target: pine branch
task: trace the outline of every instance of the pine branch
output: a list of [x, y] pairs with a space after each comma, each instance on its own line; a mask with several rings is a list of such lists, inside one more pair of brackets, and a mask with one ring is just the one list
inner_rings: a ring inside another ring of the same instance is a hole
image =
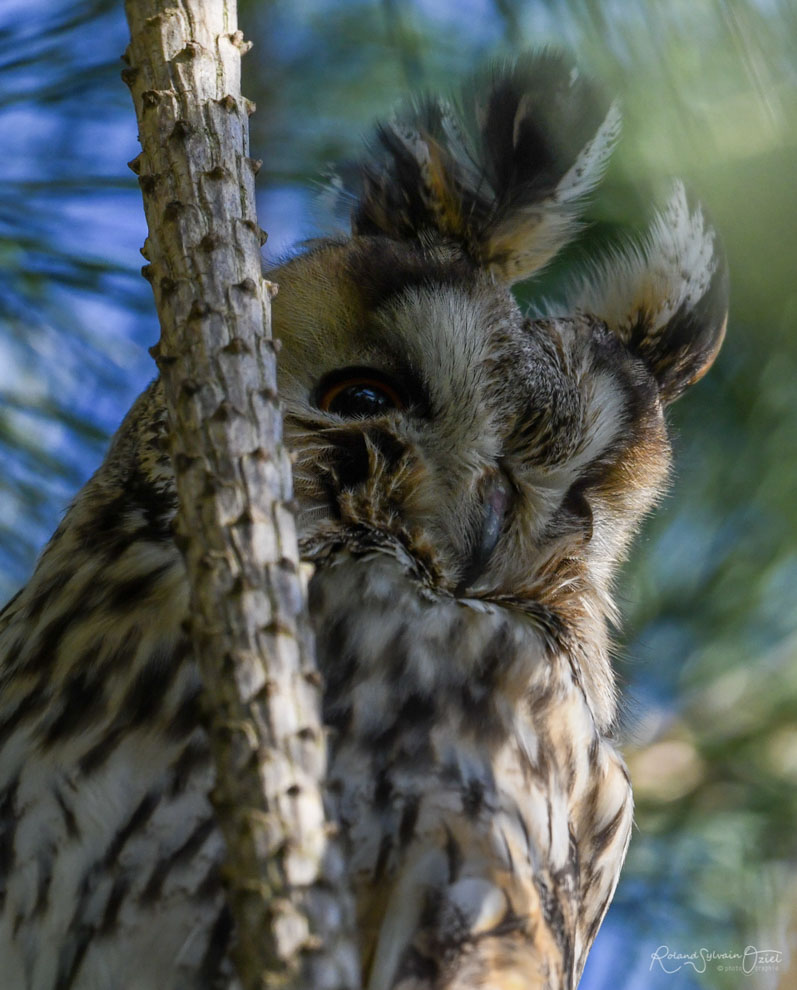
[[357, 963], [350, 932], [353, 914], [341, 854], [324, 812], [321, 791], [325, 768], [325, 737], [320, 717], [319, 681], [304, 606], [305, 596], [291, 511], [290, 460], [283, 445], [275, 375], [275, 347], [270, 338], [269, 286], [261, 276], [259, 251], [263, 237], [255, 215], [254, 175], [259, 165], [248, 154], [248, 116], [254, 108], [240, 92], [240, 57], [248, 48], [236, 26], [235, 0], [126, 0], [131, 39], [124, 76], [133, 93], [143, 151], [131, 166], [139, 176], [149, 228], [144, 273], [153, 286], [163, 336], [154, 353], [164, 381], [179, 502], [177, 538], [185, 557], [191, 589], [191, 632], [203, 680], [216, 782], [212, 801], [229, 850], [224, 879], [236, 927], [236, 964], [244, 990], [278, 987], [347, 990], [358, 983]]

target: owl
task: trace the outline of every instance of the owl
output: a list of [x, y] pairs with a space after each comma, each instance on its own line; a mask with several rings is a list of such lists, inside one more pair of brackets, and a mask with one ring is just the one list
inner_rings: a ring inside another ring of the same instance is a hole
[[[616, 747], [617, 693], [610, 657], [613, 576], [640, 521], [666, 485], [671, 454], [663, 410], [708, 369], [725, 333], [727, 278], [716, 236], [679, 183], [643, 239], [612, 250], [572, 274], [570, 296], [525, 315], [510, 288], [541, 271], [578, 232], [586, 198], [602, 177], [619, 130], [619, 114], [560, 56], [546, 53], [491, 67], [453, 100], [422, 99], [381, 125], [362, 159], [341, 169], [333, 191], [349, 216], [347, 233], [312, 242], [275, 269], [274, 332], [282, 341], [278, 375], [294, 472], [300, 552], [313, 569], [308, 605], [316, 639], [329, 747], [328, 808], [343, 837], [356, 905], [359, 963], [366, 990], [568, 990], [575, 987], [618, 880], [633, 820], [629, 777]], [[0, 614], [0, 986], [14, 990], [184, 990], [236, 985], [228, 954], [235, 934], [219, 878], [225, 849], [208, 800], [214, 777], [201, 715], [199, 674], [184, 629], [188, 606], [187, 576], [171, 530], [176, 507], [161, 386], [156, 380], [131, 408], [100, 468], [71, 505], [27, 585]]]

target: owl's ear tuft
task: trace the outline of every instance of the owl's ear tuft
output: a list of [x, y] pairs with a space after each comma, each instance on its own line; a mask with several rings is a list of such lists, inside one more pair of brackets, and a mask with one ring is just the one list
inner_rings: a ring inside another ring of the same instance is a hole
[[676, 182], [667, 205], [655, 216], [645, 240], [616, 251], [582, 280], [569, 299], [568, 310], [581, 310], [604, 321], [630, 349], [645, 360], [659, 384], [662, 401], [669, 404], [708, 371], [721, 348], [727, 320], [729, 283], [727, 265], [717, 236], [705, 219], [700, 205], [690, 205], [683, 183]]
[[493, 66], [467, 84], [456, 102], [422, 98], [379, 127], [366, 159], [339, 169], [335, 192], [344, 194], [350, 208], [353, 234], [384, 235], [397, 240], [433, 240], [458, 244], [476, 264], [489, 270], [495, 278], [511, 284], [537, 272], [578, 232], [584, 197], [599, 183], [620, 130], [619, 107], [602, 99], [562, 56], [547, 51]]

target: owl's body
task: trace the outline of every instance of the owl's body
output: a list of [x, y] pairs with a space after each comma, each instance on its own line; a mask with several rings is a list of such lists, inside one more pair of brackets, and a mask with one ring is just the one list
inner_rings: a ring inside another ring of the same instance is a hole
[[[617, 881], [631, 829], [632, 803], [627, 774], [611, 740], [617, 705], [608, 649], [611, 575], [637, 524], [662, 489], [670, 459], [662, 408], [707, 367], [721, 340], [726, 285], [710, 232], [679, 186], [644, 248], [593, 273], [562, 318], [524, 319], [508, 286], [540, 268], [573, 235], [578, 203], [600, 178], [618, 122], [553, 56], [538, 56], [493, 76], [460, 126], [440, 104], [428, 104], [381, 130], [379, 151], [355, 173], [351, 237], [317, 243], [270, 275], [281, 285], [274, 309], [287, 440], [296, 453], [295, 482], [302, 555], [316, 566], [309, 593], [330, 736], [329, 805], [346, 841], [358, 914], [362, 971], [368, 990], [563, 990], [574, 987]], [[183, 627], [189, 602], [183, 565], [170, 533], [175, 505], [160, 384], [144, 393], [119, 431], [105, 463], [71, 507], [31, 580], [0, 618], [0, 986], [34, 990], [216, 987], [229, 984], [231, 925], [219, 881], [223, 849], [207, 798], [213, 777], [199, 710], [199, 680]]]

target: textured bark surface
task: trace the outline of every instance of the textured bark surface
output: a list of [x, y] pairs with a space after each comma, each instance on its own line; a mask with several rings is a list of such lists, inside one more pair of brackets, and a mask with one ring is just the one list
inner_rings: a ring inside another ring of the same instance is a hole
[[204, 684], [217, 782], [212, 799], [228, 848], [226, 882], [237, 933], [236, 964], [244, 987], [350, 988], [357, 984], [357, 963], [350, 935], [352, 913], [341, 854], [324, 816], [321, 787], [325, 768], [325, 740], [320, 716], [319, 685], [304, 609], [304, 589], [291, 510], [290, 463], [282, 441], [269, 317], [269, 286], [261, 277], [260, 251], [263, 235], [256, 221], [253, 178], [258, 166], [248, 155], [248, 115], [253, 108], [240, 92], [240, 59], [247, 46], [236, 26], [235, 0], [190, 0], [177, 3], [126, 0], [131, 39], [124, 76], [133, 93], [143, 152], [130, 166], [139, 176], [149, 228], [144, 272], [153, 287], [163, 334], [155, 354], [164, 381], [180, 505], [177, 532], [191, 584], [192, 635]]

